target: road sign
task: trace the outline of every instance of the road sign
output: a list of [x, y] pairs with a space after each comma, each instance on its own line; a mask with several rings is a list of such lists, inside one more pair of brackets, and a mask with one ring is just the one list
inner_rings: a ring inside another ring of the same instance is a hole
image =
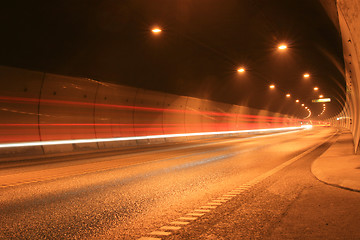
[[329, 98], [321, 98], [319, 99], [315, 99], [311, 101], [315, 103], [320, 103], [331, 102], [331, 99]]

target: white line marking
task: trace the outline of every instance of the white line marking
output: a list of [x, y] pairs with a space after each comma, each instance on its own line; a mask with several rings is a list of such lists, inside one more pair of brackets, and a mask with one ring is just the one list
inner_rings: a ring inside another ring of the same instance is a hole
[[229, 200], [216, 199], [212, 201], [216, 202], [220, 202], [224, 203], [228, 201]]
[[190, 223], [190, 222], [176, 221], [174, 221], [169, 224], [180, 225], [186, 225]]
[[309, 149], [304, 152], [285, 162], [257, 177], [246, 184], [244, 184], [244, 186], [247, 185], [249, 186], [254, 185], [259, 182], [276, 173], [293, 163], [303, 157], [309, 153], [313, 151], [320, 146], [326, 142], [333, 137], [336, 133], [335, 133], [322, 142]]
[[233, 198], [231, 197], [220, 197], [217, 199], [222, 200], [231, 200]]
[[154, 235], [167, 236], [171, 235], [171, 232], [158, 231], [154, 231], [150, 233], [150, 235]]
[[197, 217], [181, 217], [177, 219], [182, 220], [188, 220], [192, 221], [197, 219]]
[[199, 208], [205, 208], [214, 209], [218, 206], [202, 206]]
[[164, 230], [171, 230], [175, 231], [181, 229], [181, 227], [171, 226], [164, 226], [159, 229]]
[[205, 215], [204, 213], [189, 213], [185, 215], [194, 216], [198, 216], [199, 217]]
[[222, 203], [214, 202], [210, 202], [206, 204], [211, 205], [215, 205], [219, 206], [223, 204]]
[[225, 194], [222, 196], [229, 197], [235, 197], [237, 195], [229, 194]]
[[211, 210], [203, 209], [196, 209], [193, 211], [198, 212], [211, 212]]

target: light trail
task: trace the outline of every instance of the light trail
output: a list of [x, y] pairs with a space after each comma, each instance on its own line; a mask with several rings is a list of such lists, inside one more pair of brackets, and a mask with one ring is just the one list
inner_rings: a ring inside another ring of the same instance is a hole
[[83, 139], [62, 140], [42, 141], [27, 142], [17, 143], [8, 143], [0, 144], [0, 148], [5, 148], [24, 147], [35, 146], [58, 145], [69, 144], [88, 143], [109, 142], [122, 141], [141, 140], [154, 139], [165, 138], [186, 137], [195, 136], [218, 135], [226, 134], [249, 133], [261, 132], [282, 131], [286, 131], [302, 129], [308, 129], [312, 127], [311, 125], [304, 125], [300, 127], [271, 128], [265, 129], [239, 130], [235, 131], [204, 132], [176, 134], [151, 135], [147, 136], [124, 137], [110, 138]]

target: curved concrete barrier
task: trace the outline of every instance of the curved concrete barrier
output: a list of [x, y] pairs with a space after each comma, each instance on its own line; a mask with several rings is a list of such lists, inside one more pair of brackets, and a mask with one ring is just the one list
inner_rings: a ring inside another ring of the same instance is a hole
[[87, 150], [94, 151], [100, 149], [115, 148], [132, 145], [163, 143], [167, 141], [181, 141], [237, 133], [232, 131], [299, 126], [301, 121], [276, 113], [201, 99], [164, 93], [142, 89], [100, 82], [90, 79], [64, 76], [6, 67], [0, 67], [1, 82], [0, 99], [1, 104], [0, 113], [0, 156], [11, 156], [68, 153]]
[[[58, 140], [83, 139], [91, 139], [96, 138], [94, 124], [94, 107], [98, 83], [89, 79], [72, 77], [50, 74], [46, 74], [41, 91], [39, 103], [39, 126], [41, 141]], [[44, 147], [44, 153], [69, 152], [80, 150], [91, 150], [99, 148], [96, 143], [82, 143], [80, 144], [50, 145]]]

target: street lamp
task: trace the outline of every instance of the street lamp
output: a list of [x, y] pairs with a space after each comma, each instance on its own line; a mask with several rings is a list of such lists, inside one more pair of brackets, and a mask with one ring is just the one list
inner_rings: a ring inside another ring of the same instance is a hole
[[320, 89], [318, 87], [314, 87], [314, 91], [318, 91]]
[[282, 44], [278, 46], [278, 49], [280, 50], [284, 50], [288, 47], [284, 44]]
[[275, 87], [275, 85], [273, 84], [269, 86], [270, 89], [274, 89]]
[[296, 103], [299, 103], [300, 102], [298, 98], [296, 101]]
[[286, 97], [289, 98], [291, 96], [288, 92], [288, 94], [286, 94]]
[[159, 28], [158, 27], [154, 28], [151, 30], [153, 34], [158, 34], [162, 32], [163, 31]]
[[310, 74], [306, 73], [302, 76], [304, 76], [304, 78], [309, 78], [310, 76]]
[[240, 73], [246, 72], [245, 71], [245, 69], [244, 68], [240, 68], [236, 71]]
[[319, 98], [323, 98], [324, 96], [323, 95], [319, 95]]

